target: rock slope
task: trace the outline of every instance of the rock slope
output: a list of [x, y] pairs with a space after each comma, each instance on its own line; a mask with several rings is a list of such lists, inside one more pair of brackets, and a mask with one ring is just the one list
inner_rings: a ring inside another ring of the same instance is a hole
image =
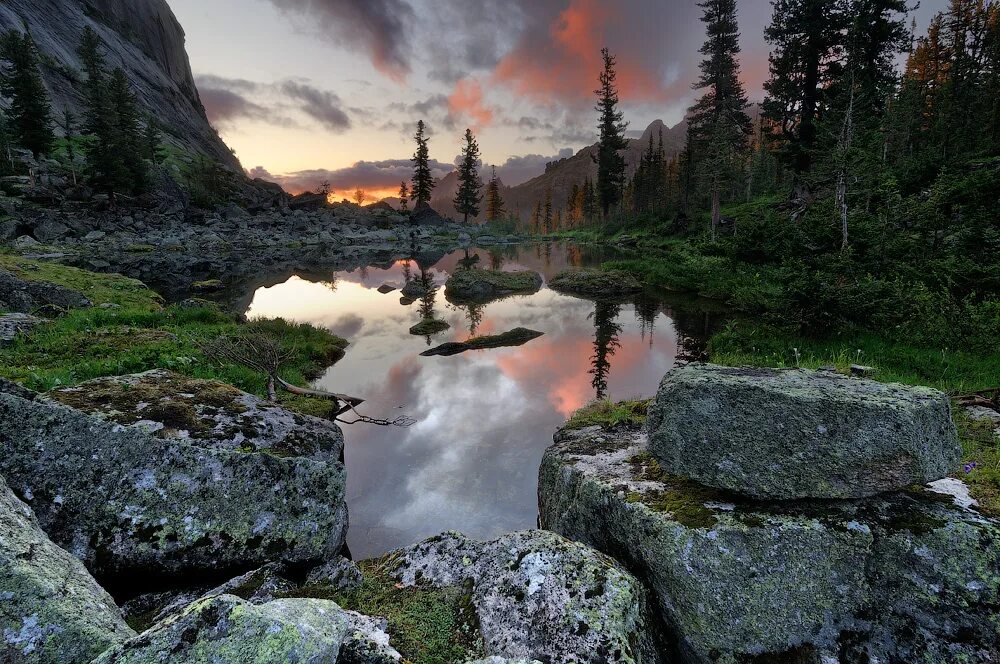
[[68, 107], [78, 118], [82, 117], [82, 67], [77, 50], [84, 28], [90, 26], [102, 40], [108, 64], [124, 68], [142, 106], [154, 113], [164, 129], [164, 138], [189, 151], [205, 154], [241, 172], [240, 164], [209, 123], [195, 85], [184, 43], [184, 32], [165, 0], [5, 0], [0, 6], [0, 30], [29, 28], [42, 55], [43, 75], [57, 112]]

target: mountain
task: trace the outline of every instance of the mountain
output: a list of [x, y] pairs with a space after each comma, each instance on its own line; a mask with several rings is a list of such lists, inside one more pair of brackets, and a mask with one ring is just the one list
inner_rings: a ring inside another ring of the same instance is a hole
[[165, 0], [1, 0], [0, 5], [0, 30], [29, 29], [40, 51], [42, 73], [53, 103], [54, 113], [58, 118], [67, 107], [80, 119], [82, 112], [83, 73], [77, 49], [85, 27], [90, 26], [100, 37], [108, 66], [123, 66], [142, 106], [153, 112], [161, 126], [164, 140], [178, 148], [207, 155], [242, 173], [239, 162], [209, 123], [197, 91], [185, 47], [185, 33]]
[[[596, 143], [581, 150], [573, 156], [548, 165], [544, 173], [524, 183], [511, 188], [504, 197], [508, 210], [519, 211], [522, 219], [527, 220], [538, 202], [544, 203], [547, 193], [551, 189], [555, 209], [565, 209], [573, 184], [582, 184], [587, 177], [597, 180], [597, 166], [594, 162], [598, 147]], [[672, 127], [668, 127], [659, 119], [648, 126], [640, 138], [629, 140], [629, 146], [625, 152], [626, 176], [631, 177], [640, 162], [641, 156], [648, 147], [651, 135], [655, 144], [662, 128], [665, 151], [668, 159], [678, 155], [684, 148], [687, 130], [687, 122], [683, 121]]]

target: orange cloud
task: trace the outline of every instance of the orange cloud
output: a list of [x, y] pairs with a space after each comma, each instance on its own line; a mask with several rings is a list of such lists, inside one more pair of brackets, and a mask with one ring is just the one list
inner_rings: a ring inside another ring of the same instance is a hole
[[[606, 27], [617, 18], [609, 0], [571, 0], [569, 6], [558, 15], [548, 27], [548, 40], [524, 39], [500, 61], [494, 72], [494, 82], [508, 86], [517, 93], [545, 103], [570, 100], [583, 101], [592, 99], [603, 63], [599, 52], [607, 43]], [[649, 71], [631, 54], [624, 50], [616, 54], [619, 91], [624, 99], [644, 101], [663, 101], [667, 99], [667, 92], [655, 72]]]
[[448, 100], [449, 109], [454, 116], [471, 118], [474, 122], [477, 129], [492, 124], [494, 112], [484, 104], [482, 87], [480, 83], [473, 79], [463, 79], [458, 81]]

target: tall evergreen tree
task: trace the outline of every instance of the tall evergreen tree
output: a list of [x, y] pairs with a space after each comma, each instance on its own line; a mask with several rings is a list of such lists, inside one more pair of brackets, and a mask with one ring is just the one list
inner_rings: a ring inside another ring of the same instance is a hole
[[79, 52], [87, 76], [84, 89], [84, 102], [83, 133], [89, 137], [85, 152], [87, 174], [93, 186], [112, 196], [116, 190], [122, 190], [129, 179], [129, 175], [117, 150], [116, 112], [111, 98], [109, 80], [99, 38], [88, 25], [82, 35]]
[[409, 190], [406, 182], [402, 181], [400, 185], [399, 195], [400, 201], [400, 210], [404, 212], [408, 211]]
[[848, 15], [845, 0], [774, 0], [772, 22], [765, 31], [765, 38], [773, 47], [770, 59], [770, 79], [764, 84], [767, 95], [763, 106], [765, 113], [775, 124], [783, 141], [782, 158], [796, 173], [796, 187], [805, 186], [801, 179], [812, 167], [817, 136], [817, 121], [826, 106], [826, 89], [841, 77], [842, 59]]
[[12, 147], [8, 127], [8, 121], [4, 112], [0, 109], [0, 175], [7, 175], [14, 172], [14, 165], [12, 155]]
[[600, 86], [595, 92], [599, 100], [595, 108], [599, 114], [599, 128], [600, 136], [596, 161], [598, 168], [597, 193], [604, 218], [607, 218], [613, 206], [621, 201], [625, 182], [625, 160], [622, 151], [629, 146], [624, 134], [629, 124], [624, 121], [624, 114], [618, 109], [619, 95], [617, 84], [616, 59], [606, 47], [602, 51], [603, 69], [599, 78]]
[[[160, 146], [162, 138], [156, 118], [151, 114], [146, 113], [145, 126], [143, 134], [143, 140], [146, 158], [155, 165], [160, 163], [162, 159], [161, 148]], [[329, 187], [325, 193], [329, 193]]]
[[481, 192], [483, 184], [478, 172], [480, 153], [480, 149], [471, 129], [467, 129], [464, 136], [465, 144], [462, 149], [462, 160], [458, 170], [459, 187], [454, 203], [457, 212], [463, 215], [463, 220], [467, 225], [470, 216], [474, 218], [479, 215], [483, 196]]
[[552, 232], [554, 219], [553, 214], [553, 204], [552, 191], [551, 187], [547, 187], [544, 202], [544, 210], [542, 220], [544, 232]]
[[491, 222], [496, 222], [503, 218], [506, 212], [504, 203], [501, 192], [499, 180], [496, 173], [495, 165], [492, 169], [492, 176], [487, 186], [486, 199], [486, 219]]
[[702, 21], [706, 24], [707, 38], [700, 51], [705, 57], [700, 66], [702, 74], [694, 87], [706, 91], [690, 110], [688, 151], [694, 161], [694, 168], [707, 187], [711, 202], [713, 239], [721, 217], [721, 203], [724, 197], [731, 196], [736, 187], [752, 126], [746, 111], [748, 104], [746, 93], [740, 80], [740, 71], [737, 58], [740, 51], [736, 0], [706, 0], [698, 5], [703, 9]]
[[420, 119], [417, 126], [417, 132], [414, 137], [417, 145], [416, 151], [411, 160], [414, 165], [414, 171], [411, 189], [411, 200], [415, 201], [416, 207], [429, 204], [435, 184], [429, 163], [429, 153], [428, 138], [426, 134], [426, 127], [424, 121]]
[[118, 184], [122, 189], [135, 193], [142, 191], [145, 186], [147, 174], [143, 156], [146, 152], [139, 123], [139, 112], [136, 98], [130, 87], [124, 68], [116, 67], [110, 76], [108, 93], [114, 112], [112, 137], [115, 153], [122, 162], [126, 178]]
[[51, 104], [39, 70], [39, 58], [35, 43], [29, 32], [20, 33], [12, 29], [0, 38], [0, 57], [7, 63], [0, 74], [0, 92], [11, 100], [8, 114], [9, 130], [13, 142], [31, 151], [36, 158], [50, 151], [55, 139], [53, 131]]

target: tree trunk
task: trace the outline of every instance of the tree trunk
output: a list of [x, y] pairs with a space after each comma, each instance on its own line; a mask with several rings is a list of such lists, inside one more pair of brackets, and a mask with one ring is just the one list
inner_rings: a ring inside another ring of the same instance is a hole
[[851, 92], [840, 139], [839, 149], [841, 165], [838, 174], [836, 192], [836, 206], [840, 214], [842, 238], [841, 252], [847, 251], [849, 242], [847, 184], [848, 173], [847, 173], [849, 154], [853, 138], [853, 121], [854, 87], [852, 78]]

